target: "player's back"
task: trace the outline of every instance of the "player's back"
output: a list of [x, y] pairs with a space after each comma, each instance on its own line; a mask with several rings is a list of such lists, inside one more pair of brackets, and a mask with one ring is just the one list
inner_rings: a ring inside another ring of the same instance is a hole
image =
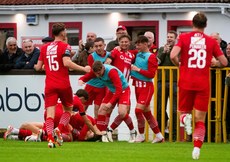
[[41, 49], [41, 53], [45, 67], [46, 75], [46, 85], [50, 87], [68, 87], [70, 84], [69, 79], [68, 68], [64, 66], [62, 59], [64, 54], [69, 51], [70, 52], [71, 51], [71, 47], [67, 44], [61, 41], [55, 41], [44, 45]]
[[194, 31], [189, 33], [181, 34], [178, 40], [178, 44], [175, 46], [177, 46], [181, 47], [180, 60], [180, 75], [179, 86], [188, 89], [200, 90], [209, 87], [209, 71], [211, 64], [211, 60], [213, 56], [217, 57], [222, 54], [222, 53], [219, 46], [215, 40], [208, 36], [203, 33]]

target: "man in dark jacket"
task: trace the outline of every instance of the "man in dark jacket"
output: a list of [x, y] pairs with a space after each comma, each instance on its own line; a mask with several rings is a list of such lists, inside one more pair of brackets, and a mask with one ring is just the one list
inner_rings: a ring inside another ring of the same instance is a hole
[[23, 41], [22, 46], [24, 52], [16, 61], [16, 63], [14, 67], [17, 69], [33, 69], [35, 64], [37, 63], [39, 55], [40, 55], [40, 50], [37, 48], [35, 48], [33, 43], [32, 40], [28, 39], [27, 39]]
[[15, 62], [16, 64], [16, 60], [23, 54], [23, 50], [17, 46], [17, 42], [16, 38], [12, 37], [8, 37], [6, 41], [6, 49], [2, 52], [4, 53], [0, 54], [0, 71], [3, 72], [9, 71], [10, 69], [14, 68]]

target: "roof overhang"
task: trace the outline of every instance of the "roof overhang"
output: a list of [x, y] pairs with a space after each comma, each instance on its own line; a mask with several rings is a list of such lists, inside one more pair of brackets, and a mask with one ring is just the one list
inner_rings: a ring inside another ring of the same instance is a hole
[[71, 4], [49, 5], [0, 5], [0, 14], [2, 15], [7, 14], [25, 13], [23, 14], [84, 14], [107, 13], [116, 12], [125, 13], [159, 13], [180, 12], [197, 11], [212, 12], [222, 12], [220, 13], [229, 15], [230, 11], [230, 4], [228, 3], [166, 3], [162, 4]]

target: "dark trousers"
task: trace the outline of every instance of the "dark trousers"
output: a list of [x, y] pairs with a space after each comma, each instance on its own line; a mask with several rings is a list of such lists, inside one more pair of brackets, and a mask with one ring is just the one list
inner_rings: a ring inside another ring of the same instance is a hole
[[[173, 82], [173, 132], [174, 136], [176, 134], [177, 118], [177, 82]], [[161, 122], [162, 110], [161, 112], [162, 108], [162, 102], [161, 104], [162, 95], [162, 82], [158, 82], [157, 101], [157, 119], [159, 127], [160, 129], [161, 127]], [[167, 103], [169, 96], [169, 91], [170, 87], [169, 82], [166, 82], [165, 85], [166, 86], [165, 89], [165, 122], [167, 125], [167, 119], [168, 121], [169, 117], [166, 111], [167, 107]]]

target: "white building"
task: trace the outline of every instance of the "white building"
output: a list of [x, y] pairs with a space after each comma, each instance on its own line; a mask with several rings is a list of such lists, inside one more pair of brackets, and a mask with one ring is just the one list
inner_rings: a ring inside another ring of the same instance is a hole
[[[66, 24], [69, 40], [74, 49], [78, 49], [78, 40], [81, 39], [85, 40], [87, 32], [94, 32], [99, 36], [104, 38], [106, 42], [115, 39], [115, 32], [118, 25], [123, 25], [127, 27], [128, 32], [131, 36], [133, 40], [140, 34], [148, 30], [155, 32], [156, 45], [161, 46], [165, 43], [168, 30], [175, 30], [179, 33], [191, 30], [191, 20], [194, 14], [199, 11], [204, 11], [208, 19], [208, 26], [205, 31], [208, 35], [213, 32], [218, 32], [223, 40], [230, 43], [230, 34], [229, 30], [230, 22], [230, 0], [200, 0], [200, 3], [193, 3], [193, 0], [115, 0], [93, 0], [90, 2], [87, 0], [70, 0], [66, 3], [58, 1], [32, 0], [13, 0], [9, 1], [0, 1], [0, 35], [1, 45], [4, 45], [4, 34], [14, 36], [18, 39], [19, 47], [23, 39], [30, 38], [34, 40], [37, 45], [41, 44], [41, 39], [47, 36], [51, 36], [51, 27], [54, 22], [62, 22]], [[42, 107], [38, 112], [31, 112], [25, 109], [14, 112], [10, 111], [6, 107], [18, 107], [20, 99], [16, 97], [18, 93], [22, 98], [22, 106], [33, 107], [37, 107], [36, 103], [40, 98], [42, 101], [42, 96], [44, 84], [44, 76], [33, 75], [29, 76], [2, 75], [0, 81], [0, 128], [3, 128], [10, 124], [17, 126], [26, 121], [42, 121], [43, 115]], [[118, 133], [124, 134], [118, 139], [125, 139], [129, 136], [126, 126], [122, 125], [123, 129]], [[77, 82], [77, 76], [72, 76], [71, 81], [74, 90], [78, 89]], [[30, 93], [38, 94], [34, 97], [27, 98]], [[17, 102], [12, 105], [11, 100]], [[10, 93], [14, 96], [9, 98]], [[135, 116], [133, 111], [132, 117]], [[43, 107], [43, 103], [39, 106]]]
[[228, 32], [230, 23], [230, 0], [200, 0], [200, 3], [192, 3], [194, 0], [171, 0], [171, 4], [169, 0], [104, 0], [92, 0], [91, 2], [82, 0], [70, 0], [65, 3], [60, 1], [30, 0], [23, 0], [19, 1], [14, 0], [10, 1], [0, 1], [0, 31], [8, 31], [18, 39], [20, 46], [22, 38], [29, 37], [35, 40], [39, 43], [40, 38], [50, 35], [51, 37], [51, 25], [55, 22], [61, 22], [65, 23], [68, 29], [69, 39], [73, 45], [77, 48], [78, 40], [81, 39], [85, 40], [86, 34], [87, 32], [91, 31], [95, 32], [98, 36], [103, 37], [107, 42], [115, 38], [115, 33], [116, 27], [120, 24], [126, 26], [133, 40], [135, 40], [136, 36], [147, 30], [153, 31], [156, 35], [156, 45], [161, 46], [166, 42], [166, 35], [168, 30], [172, 29], [181, 32], [191, 30], [191, 19], [197, 11], [203, 11], [207, 14], [208, 20], [208, 26], [206, 30], [207, 34], [214, 32], [219, 32], [223, 40], [230, 42], [230, 33]]

